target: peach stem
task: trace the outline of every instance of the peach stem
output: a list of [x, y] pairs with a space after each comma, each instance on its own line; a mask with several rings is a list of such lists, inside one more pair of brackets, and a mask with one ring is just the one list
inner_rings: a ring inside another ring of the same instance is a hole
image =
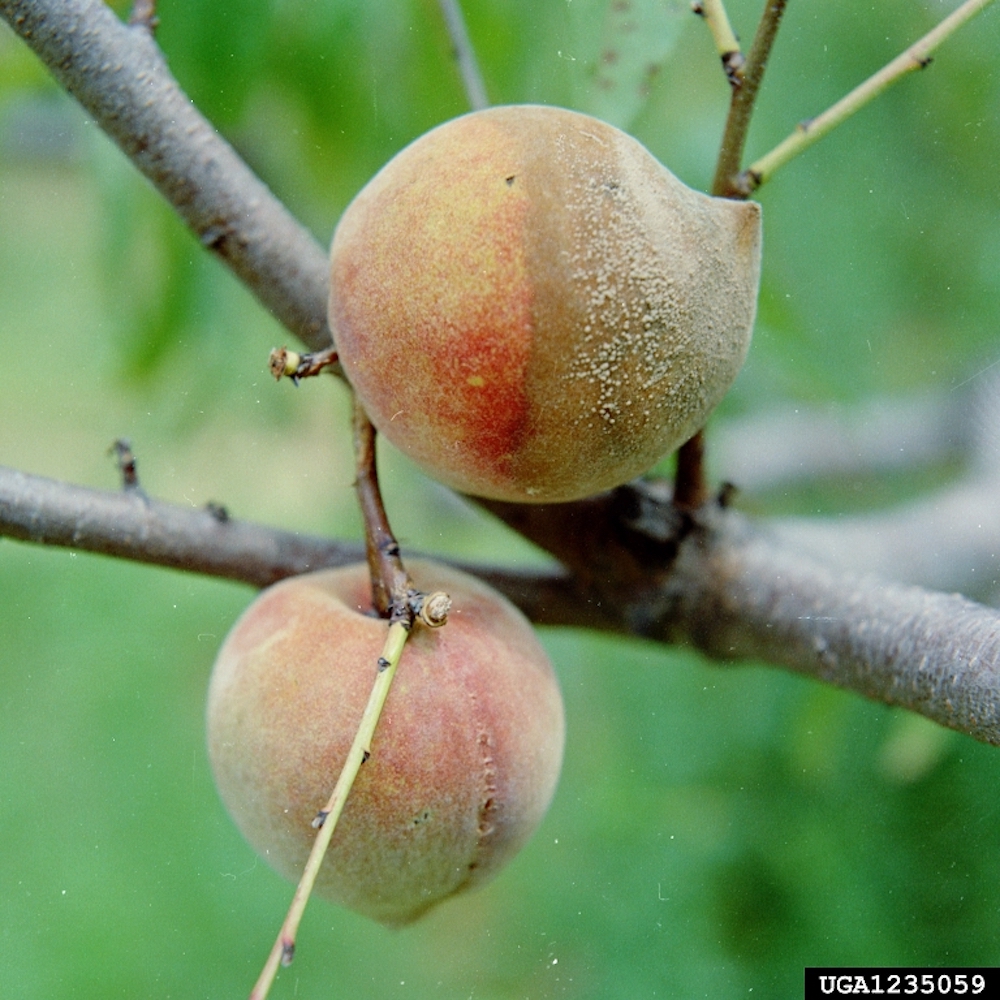
[[376, 677], [356, 734], [331, 797], [314, 822], [319, 828], [315, 841], [283, 924], [258, 980], [250, 994], [250, 1000], [265, 1000], [276, 977], [279, 967], [289, 965], [294, 957], [295, 937], [320, 868], [351, 788], [363, 764], [370, 756], [372, 739], [410, 629], [405, 622], [396, 621], [390, 624], [382, 652], [379, 658]]

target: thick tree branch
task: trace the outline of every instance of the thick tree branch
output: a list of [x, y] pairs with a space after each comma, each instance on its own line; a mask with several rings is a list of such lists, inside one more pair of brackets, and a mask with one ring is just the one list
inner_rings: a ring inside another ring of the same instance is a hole
[[530, 508], [491, 502], [493, 512], [565, 563], [579, 582], [582, 597], [614, 614], [613, 628], [663, 641], [689, 643], [716, 660], [759, 659], [840, 686], [884, 703], [901, 706], [984, 741], [1000, 746], [1000, 613], [956, 595], [947, 595], [832, 569], [780, 544], [772, 534], [714, 503], [693, 514], [681, 513], [671, 504], [667, 483], [634, 483], [575, 506], [573, 518], [557, 505]]
[[[195, 508], [149, 499], [135, 491], [108, 492], [81, 487], [0, 466], [0, 536], [42, 545], [64, 547], [237, 581], [260, 589], [289, 576], [365, 560], [365, 545], [304, 535], [233, 519], [218, 504]], [[580, 605], [565, 570], [538, 572], [464, 565], [508, 595], [534, 621], [543, 624], [599, 625], [603, 620], [598, 611]]]
[[[677, 514], [664, 482], [623, 487], [582, 504], [534, 507], [494, 504], [495, 512], [568, 563], [567, 569], [530, 571], [463, 565], [504, 592], [538, 623], [587, 627], [691, 645], [719, 661], [755, 660], [773, 663], [888, 704], [902, 706], [986, 742], [1000, 745], [1000, 613], [965, 599], [837, 571], [787, 548], [739, 515], [711, 503], [695, 514]], [[263, 585], [292, 574], [363, 559], [363, 548], [224, 519], [215, 513], [146, 500], [132, 491], [116, 494], [87, 490], [0, 468], [0, 534], [42, 544], [61, 545]]]
[[837, 572], [783, 547], [739, 518], [727, 517], [721, 531], [710, 529], [703, 544], [684, 546], [663, 594], [664, 607], [652, 636], [667, 641], [687, 640], [712, 657], [738, 659], [749, 656], [846, 688], [886, 704], [901, 706], [985, 742], [1000, 746], [1000, 613], [960, 597]]
[[326, 319], [328, 269], [326, 253], [193, 106], [170, 73], [160, 50], [145, 25], [125, 26], [101, 0], [0, 0], [0, 14], [39, 56], [63, 87], [70, 92], [173, 206], [205, 247], [219, 256], [282, 324], [314, 350], [329, 346], [331, 338]]
[[0, 535], [45, 545], [61, 546], [240, 581], [261, 588], [287, 576], [361, 560], [365, 554], [362, 545], [317, 539], [233, 520], [218, 505], [199, 508], [182, 507], [147, 498], [134, 490], [111, 493], [92, 490], [0, 467]]

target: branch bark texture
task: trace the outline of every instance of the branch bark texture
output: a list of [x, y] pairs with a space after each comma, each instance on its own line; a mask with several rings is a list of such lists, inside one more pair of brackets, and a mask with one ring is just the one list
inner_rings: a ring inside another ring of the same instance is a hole
[[[494, 504], [496, 513], [571, 565], [534, 571], [461, 564], [508, 596], [539, 624], [579, 626], [691, 645], [717, 661], [766, 661], [913, 712], [1000, 747], [1000, 613], [962, 598], [834, 570], [781, 545], [767, 530], [711, 503], [694, 515], [678, 514], [663, 483], [627, 486], [581, 505], [534, 507]], [[220, 518], [217, 513], [153, 501], [134, 491], [108, 493], [76, 487], [0, 467], [0, 535], [37, 543], [64, 546], [266, 586], [286, 576], [364, 559], [363, 547]]]
[[729, 518], [723, 530], [711, 533], [707, 545], [683, 547], [667, 589], [676, 599], [676, 606], [659, 621], [659, 639], [690, 641], [710, 656], [721, 659], [756, 658], [846, 688], [887, 704], [901, 706], [983, 741], [1000, 746], [1000, 613], [964, 598], [838, 572], [783, 547], [742, 520]]
[[0, 467], [0, 535], [38, 544], [66, 547], [229, 579], [263, 588], [289, 575], [356, 562], [365, 557], [362, 545], [302, 536], [229, 519], [220, 508], [187, 508], [154, 500], [133, 489], [110, 494]]
[[0, 14], [36, 53], [63, 87], [75, 98], [172, 205], [205, 247], [217, 255], [281, 323], [314, 350], [329, 346], [331, 338], [326, 319], [328, 269], [326, 253], [211, 126], [178, 86], [150, 32], [143, 25], [125, 25], [102, 0], [0, 0]]

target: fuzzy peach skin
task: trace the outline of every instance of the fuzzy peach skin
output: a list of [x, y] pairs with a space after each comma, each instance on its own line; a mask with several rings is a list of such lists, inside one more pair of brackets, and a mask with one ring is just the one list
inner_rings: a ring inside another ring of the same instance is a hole
[[506, 106], [473, 113], [438, 126], [396, 155], [358, 194], [337, 225], [331, 249], [330, 320], [344, 368], [378, 430], [433, 477], [462, 492], [503, 500], [547, 502], [579, 499], [637, 477], [699, 430], [737, 375], [747, 352], [755, 313], [760, 263], [760, 210], [757, 204], [712, 198], [686, 187], [633, 138], [591, 117], [549, 106]]
[[[370, 750], [349, 797], [316, 884], [317, 894], [391, 926], [409, 923], [440, 901], [488, 880], [521, 848], [541, 820], [554, 792], [562, 760], [564, 720], [560, 690], [547, 657], [522, 613], [485, 585], [459, 571], [415, 560], [408, 567], [423, 591], [445, 590], [454, 601], [447, 625], [435, 630], [417, 626], [406, 645]], [[311, 822], [326, 803], [338, 777], [372, 686], [388, 623], [370, 615], [371, 598], [367, 567], [359, 565], [292, 578], [263, 591], [236, 623], [221, 648], [211, 678], [207, 710], [209, 755], [218, 788], [226, 807], [250, 844], [283, 876], [297, 882], [315, 837]]]

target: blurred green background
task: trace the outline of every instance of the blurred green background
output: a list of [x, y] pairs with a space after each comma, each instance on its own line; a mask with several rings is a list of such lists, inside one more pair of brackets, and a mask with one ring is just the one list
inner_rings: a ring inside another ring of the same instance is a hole
[[[308, 908], [295, 965], [281, 973], [273, 997], [474, 998], [800, 997], [804, 964], [1000, 965], [1000, 753], [918, 719], [762, 666], [718, 668], [685, 651], [567, 631], [544, 631], [567, 698], [568, 741], [563, 779], [549, 817], [524, 853], [486, 890], [442, 907], [412, 929], [392, 933], [318, 901]], [[241, 586], [0, 539], [0, 990], [13, 998], [234, 997], [249, 992], [292, 891], [253, 856], [217, 802], [205, 756], [202, 702], [215, 649], [252, 592]], [[0, 393], [0, 463], [110, 490], [118, 478], [106, 449], [117, 436], [131, 439], [147, 492], [178, 503], [224, 502], [236, 517], [356, 538], [344, 395], [335, 384], [276, 385], [265, 372], [268, 350], [288, 338], [190, 235], [5, 27], [0, 27], [0, 333], [6, 373]], [[764, 286], [752, 355], [719, 419], [737, 418], [779, 400], [809, 406], [957, 386], [1000, 358], [997, 333], [1000, 266], [1000, 80], [995, 61], [1000, 22], [992, 10], [948, 42], [927, 72], [908, 79], [762, 188], [765, 224]], [[159, 39], [187, 92], [324, 244], [351, 195], [404, 143], [466, 107], [436, 4], [430, 0], [161, 0]], [[594, 112], [629, 129], [690, 185], [708, 186], [728, 96], [706, 29], [679, 0], [464, 0], [492, 101], [558, 103]], [[954, 4], [890, 0], [879, 4], [789, 4], [748, 147], [757, 156], [929, 29]], [[523, 562], [540, 558], [527, 546], [383, 451], [386, 501], [403, 543], [429, 551]], [[752, 498], [757, 509], [836, 510], [838, 493]], [[738, 32], [749, 39], [760, 4], [739, 0], [729, 8]]]

